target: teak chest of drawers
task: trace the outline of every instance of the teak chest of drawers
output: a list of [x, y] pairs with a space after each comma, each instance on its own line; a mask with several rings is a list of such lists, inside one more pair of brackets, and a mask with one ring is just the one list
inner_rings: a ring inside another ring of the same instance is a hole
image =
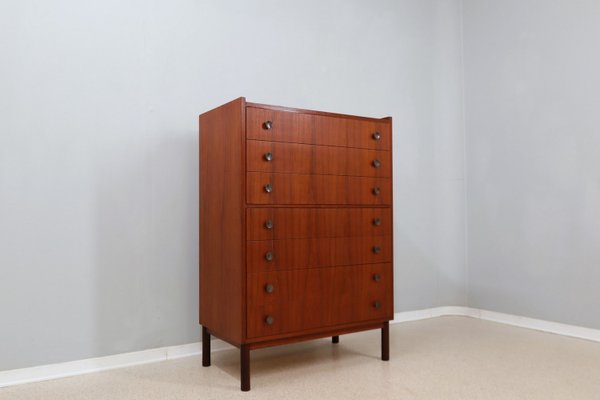
[[392, 192], [391, 118], [376, 119], [248, 103], [243, 97], [200, 115], [200, 322], [202, 326], [203, 366], [210, 366], [210, 335], [215, 336], [239, 348], [241, 355], [241, 389], [250, 390], [249, 352], [253, 349], [330, 336], [336, 344], [341, 334], [371, 329], [381, 329], [382, 360], [389, 360], [389, 322], [393, 317]]

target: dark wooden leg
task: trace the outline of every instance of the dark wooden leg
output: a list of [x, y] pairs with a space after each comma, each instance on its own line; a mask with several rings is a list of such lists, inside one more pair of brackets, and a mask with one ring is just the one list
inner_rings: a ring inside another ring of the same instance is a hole
[[339, 336], [332, 336], [332, 343], [339, 343]]
[[381, 352], [382, 352], [381, 356], [382, 360], [387, 361], [389, 361], [389, 322], [384, 322], [384, 324], [381, 330]]
[[250, 391], [250, 349], [247, 345], [242, 344], [240, 349], [241, 371], [241, 391]]
[[202, 364], [205, 368], [211, 365], [211, 356], [210, 351], [211, 353], [210, 334], [207, 328], [203, 326], [202, 329]]

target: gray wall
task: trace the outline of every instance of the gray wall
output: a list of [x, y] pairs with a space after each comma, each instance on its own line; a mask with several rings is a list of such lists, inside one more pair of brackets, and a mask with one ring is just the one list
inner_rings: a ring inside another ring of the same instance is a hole
[[263, 1], [51, 1], [14, 0], [0, 2], [0, 345], [0, 370], [44, 364], [198, 341], [200, 331], [197, 323], [198, 261], [198, 161], [197, 114], [241, 95], [252, 101], [375, 116], [394, 116], [395, 187], [396, 311], [465, 303], [464, 192], [461, 93], [460, 20], [458, 1], [436, 0], [371, 1], [311, 0], [297, 2]]
[[600, 280], [600, 33], [600, 2], [592, 0], [565, 1], [561, 0], [464, 0], [465, 107], [467, 126], [469, 306], [600, 329], [598, 284]]

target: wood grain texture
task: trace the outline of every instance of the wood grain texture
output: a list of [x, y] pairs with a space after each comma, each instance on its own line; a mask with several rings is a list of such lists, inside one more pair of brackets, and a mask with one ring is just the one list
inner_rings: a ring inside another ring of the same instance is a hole
[[321, 146], [292, 143], [282, 143], [247, 140], [247, 171], [282, 173], [305, 174], [322, 174], [379, 177], [389, 178], [392, 172], [391, 155], [389, 151], [373, 150], [328, 146]]
[[356, 120], [371, 121], [377, 121], [375, 122], [384, 121], [391, 122], [391, 117], [377, 118], [355, 115], [351, 114], [347, 114], [332, 112], [317, 110], [305, 109], [294, 107], [289, 107], [277, 105], [256, 103], [254, 102], [246, 102], [246, 106], [250, 108], [257, 108], [261, 109], [285, 112], [305, 114], [321, 116]]
[[301, 238], [352, 237], [361, 236], [384, 236], [392, 234], [392, 226], [391, 211], [390, 207], [365, 208], [361, 207], [323, 208], [264, 208], [247, 208], [247, 240], [263, 240]]
[[215, 336], [240, 348], [241, 390], [250, 390], [250, 350], [260, 348], [370, 329], [382, 329], [382, 358], [390, 351], [386, 337], [387, 322], [393, 317], [392, 119], [378, 119], [249, 103], [240, 98], [200, 115], [200, 315], [204, 344], [203, 365], [210, 366], [210, 335]]
[[326, 337], [336, 335], [340, 335], [374, 329], [378, 329], [384, 327], [384, 321], [387, 321], [391, 318], [387, 316], [380, 321], [355, 322], [353, 323], [336, 325], [331, 327], [320, 327], [312, 329], [306, 329], [301, 332], [295, 332], [279, 334], [271, 336], [263, 336], [247, 339], [248, 346], [252, 349], [257, 349], [293, 343]]
[[[299, 269], [387, 262], [392, 262], [392, 241], [390, 236], [377, 236], [373, 237], [346, 237], [324, 238], [284, 239], [265, 241], [247, 241], [247, 269], [248, 273], [289, 269]], [[268, 252], [273, 256], [271, 262], [267, 258]], [[379, 253], [375, 252], [374, 248], [379, 248]], [[328, 295], [324, 293], [324, 297]]]
[[[346, 267], [333, 267], [303, 270], [283, 271], [266, 273], [248, 274], [248, 337], [270, 336], [287, 332], [301, 331], [312, 328], [324, 327], [353, 322], [382, 319], [390, 315], [391, 299], [391, 265], [387, 263]], [[264, 289], [267, 284], [273, 285], [274, 289], [270, 294]], [[266, 322], [267, 316], [272, 318], [272, 325]], [[379, 280], [373, 279], [376, 274], [380, 276]]]
[[[350, 147], [370, 149], [391, 150], [391, 119], [360, 119], [332, 116], [325, 114], [302, 113], [286, 111], [281, 111], [265, 108], [248, 107], [246, 124], [247, 138], [265, 141], [298, 143]], [[273, 126], [269, 129], [265, 128], [265, 121], [271, 121]], [[374, 132], [379, 132], [380, 136], [379, 141], [373, 138]]]
[[213, 334], [231, 343], [241, 344], [245, 335], [245, 253], [245, 231], [244, 190], [245, 150], [244, 124], [245, 100], [241, 98], [199, 116], [200, 117], [200, 323]]
[[[385, 178], [356, 177], [329, 175], [272, 174], [257, 172], [248, 172], [246, 197], [249, 204], [264, 204], [271, 205], [280, 204], [315, 205], [391, 205], [392, 191], [391, 179]], [[265, 190], [265, 185], [271, 185], [272, 189], [270, 193]], [[376, 188], [380, 190], [380, 194], [373, 193]]]

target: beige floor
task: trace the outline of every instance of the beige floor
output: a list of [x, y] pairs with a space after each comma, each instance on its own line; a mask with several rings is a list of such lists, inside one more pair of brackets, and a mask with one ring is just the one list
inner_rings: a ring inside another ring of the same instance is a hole
[[0, 400], [37, 399], [195, 399], [383, 399], [578, 399], [600, 399], [600, 344], [462, 317], [444, 317], [428, 320], [391, 325], [391, 362], [382, 362], [379, 358], [379, 331], [374, 331], [342, 336], [339, 345], [333, 345], [326, 339], [252, 352], [252, 392], [239, 392], [238, 351], [230, 350], [213, 353], [213, 367], [202, 369], [200, 357], [193, 357], [56, 380], [0, 389]]

